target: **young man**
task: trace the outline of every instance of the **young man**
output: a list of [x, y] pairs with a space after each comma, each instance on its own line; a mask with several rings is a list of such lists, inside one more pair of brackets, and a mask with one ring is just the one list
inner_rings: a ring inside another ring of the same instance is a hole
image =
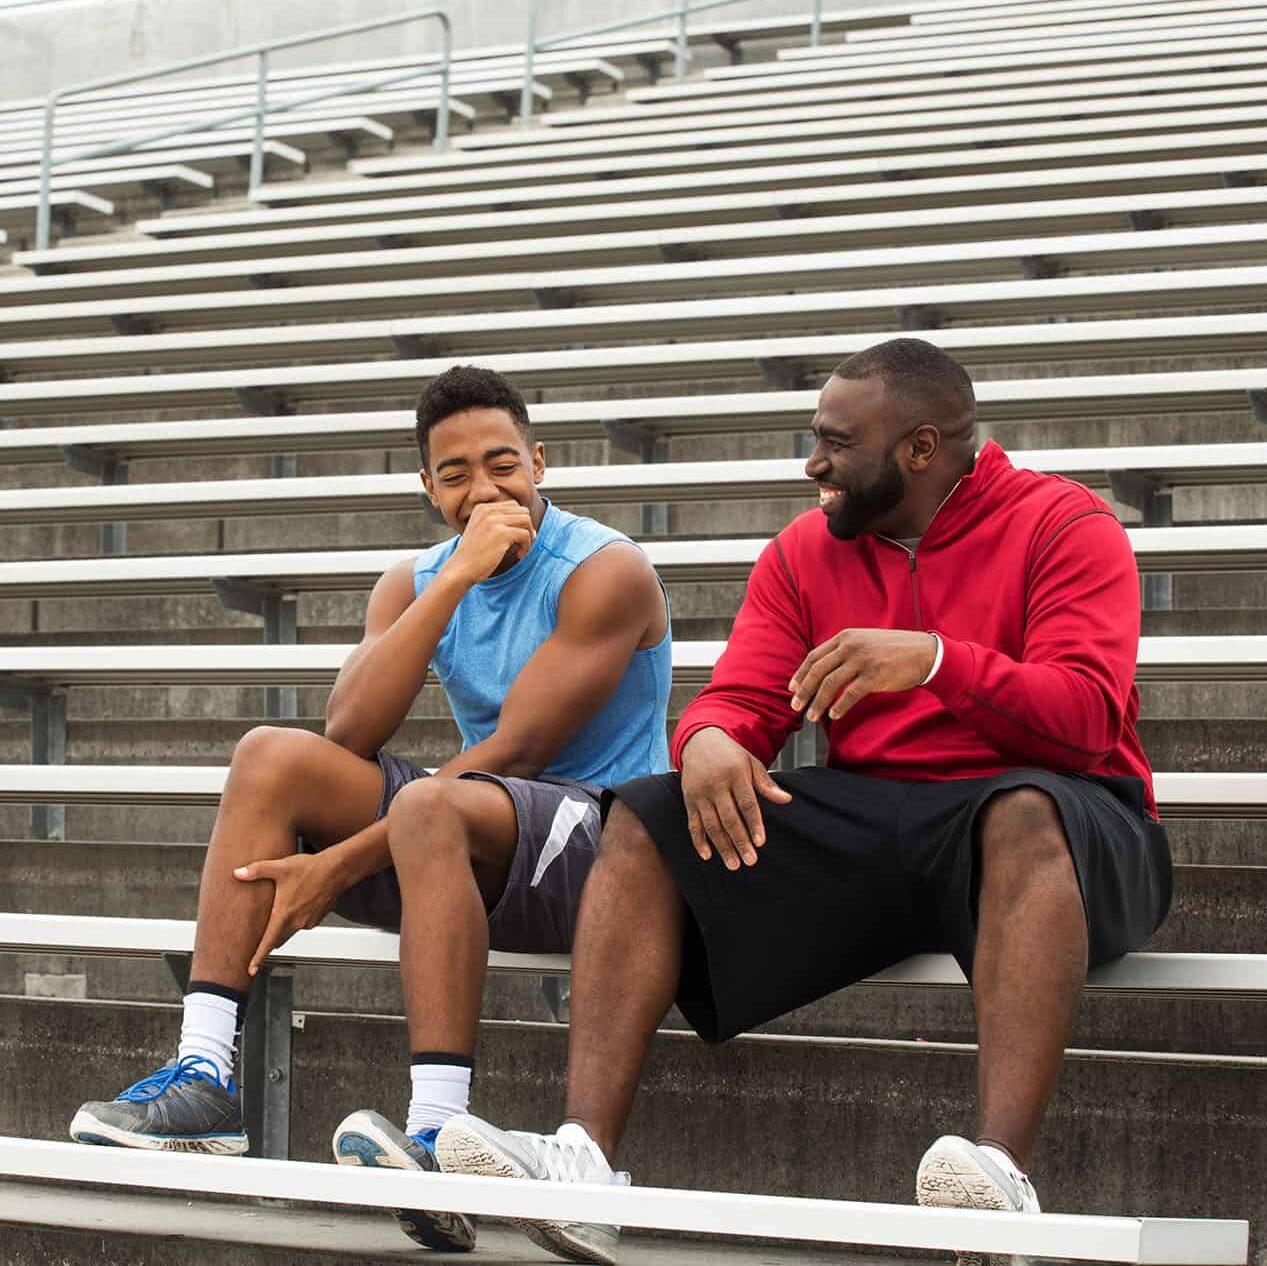
[[[251, 979], [273, 948], [334, 910], [355, 921], [401, 931], [401, 960], [414, 1058], [411, 1105], [405, 1133], [370, 1113], [339, 1134], [340, 1160], [433, 1168], [434, 1128], [465, 1108], [487, 949], [568, 952], [580, 892], [598, 843], [598, 788], [668, 768], [666, 720], [672, 661], [664, 589], [642, 551], [618, 532], [550, 505], [537, 491], [546, 466], [520, 393], [498, 373], [456, 366], [429, 384], [418, 407], [417, 434], [427, 495], [457, 536], [387, 570], [369, 597], [363, 641], [345, 661], [329, 698], [324, 739], [299, 729], [258, 728], [236, 747], [203, 872], [196, 944], [177, 1057], [109, 1102], [84, 1104], [70, 1127], [79, 1142], [240, 1155], [247, 1147], [233, 1071], [235, 1038]], [[385, 750], [431, 671], [439, 678], [461, 731], [464, 748], [434, 776]], [[468, 1222], [421, 1219], [413, 1231], [426, 1243], [470, 1248]]]
[[[800, 516], [763, 551], [710, 686], [686, 709], [672, 741], [677, 773], [636, 780], [611, 790], [600, 858], [582, 904], [574, 956], [567, 1122], [555, 1135], [509, 1135], [469, 1115], [450, 1120], [438, 1138], [438, 1156], [445, 1171], [607, 1181], [653, 1032], [674, 999], [705, 1040], [719, 1042], [921, 951], [951, 951], [974, 987], [979, 1039], [979, 1111], [975, 1141], [945, 1135], [924, 1154], [915, 1185], [920, 1204], [1039, 1211], [1024, 1169], [1057, 1075], [1087, 969], [1139, 947], [1165, 917], [1172, 885], [1167, 840], [1154, 811], [1150, 771], [1136, 734], [1135, 662], [1140, 623], [1137, 568], [1125, 533], [1108, 506], [1076, 482], [1013, 468], [997, 443], [974, 448], [975, 403], [968, 374], [946, 354], [919, 339], [893, 339], [838, 367], [820, 395], [806, 473], [819, 487], [820, 509]], [[611, 1262], [616, 1229], [544, 1222], [533, 1230], [540, 1243], [573, 1260]], [[766, 767], [801, 722], [823, 723], [829, 744], [828, 766], [771, 776]]]

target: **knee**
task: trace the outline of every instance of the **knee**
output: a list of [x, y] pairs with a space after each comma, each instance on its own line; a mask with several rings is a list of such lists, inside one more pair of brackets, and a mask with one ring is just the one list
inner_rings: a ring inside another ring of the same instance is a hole
[[609, 865], [626, 866], [639, 866], [658, 859], [658, 850], [653, 839], [640, 818], [621, 800], [613, 799], [601, 834], [598, 861]]
[[257, 726], [247, 732], [236, 745], [231, 762], [231, 770], [235, 781], [271, 791], [294, 785], [315, 756], [315, 750], [324, 740], [307, 730], [274, 726]]
[[985, 876], [1006, 879], [1014, 883], [1026, 883], [1048, 878], [1056, 871], [1073, 877], [1073, 867], [1063, 823], [1054, 801], [1045, 793], [1034, 788], [1024, 787], [995, 796], [983, 810], [979, 825], [981, 863]]
[[425, 858], [430, 861], [452, 858], [470, 860], [469, 833], [461, 805], [462, 784], [454, 779], [420, 778], [404, 786], [391, 801], [387, 816], [389, 848], [397, 868], [414, 864]]

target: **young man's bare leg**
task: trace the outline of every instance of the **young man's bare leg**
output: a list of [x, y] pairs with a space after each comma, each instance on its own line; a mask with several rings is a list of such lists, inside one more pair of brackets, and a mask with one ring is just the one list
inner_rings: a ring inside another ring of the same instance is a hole
[[498, 784], [482, 780], [438, 778], [413, 782], [396, 796], [388, 815], [389, 844], [402, 898], [400, 950], [401, 977], [412, 1050], [473, 1055], [489, 945], [488, 916], [502, 894], [516, 847], [518, 818], [510, 795]]
[[236, 747], [204, 864], [199, 894], [198, 927], [190, 979], [210, 982], [243, 993], [249, 988], [248, 963], [264, 932], [272, 905], [273, 885], [267, 882], [245, 883], [233, 876], [234, 869], [250, 862], [276, 859], [294, 854], [298, 835], [317, 848], [341, 841], [372, 823], [382, 794], [382, 776], [377, 762], [360, 757], [320, 736], [298, 729], [261, 726], [247, 733]]
[[275, 885], [272, 881], [242, 882], [232, 872], [244, 864], [287, 857], [296, 851], [296, 836], [302, 834], [316, 846], [333, 844], [370, 825], [381, 797], [382, 777], [379, 766], [306, 731], [264, 727], [249, 732], [236, 748], [203, 870], [196, 946], [175, 1061], [127, 1089], [115, 1100], [84, 1103], [70, 1125], [76, 1141], [148, 1149], [240, 1154], [248, 1145], [234, 1078], [235, 1038], [249, 982], [248, 966], [268, 923]]
[[[509, 794], [497, 783], [472, 779], [433, 778], [415, 781], [398, 792], [388, 813], [388, 840], [401, 894], [400, 966], [411, 1048], [410, 1103], [403, 1131], [377, 1110], [352, 1112], [336, 1129], [332, 1145], [338, 1163], [401, 1169], [436, 1170], [435, 1137], [441, 1125], [468, 1107], [478, 1020], [489, 945], [488, 916], [503, 892], [518, 841], [517, 813]], [[469, 1250], [475, 1242], [474, 1224], [460, 1215], [413, 1209], [398, 1212], [399, 1225], [415, 1242], [440, 1251]]]

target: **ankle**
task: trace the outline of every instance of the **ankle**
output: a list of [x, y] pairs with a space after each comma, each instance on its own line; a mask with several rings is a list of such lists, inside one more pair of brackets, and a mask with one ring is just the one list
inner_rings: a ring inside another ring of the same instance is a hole
[[1018, 1150], [997, 1137], [988, 1135], [979, 1135], [975, 1141], [977, 1146], [997, 1153], [1022, 1175], [1026, 1174], [1026, 1167], [1025, 1160]]

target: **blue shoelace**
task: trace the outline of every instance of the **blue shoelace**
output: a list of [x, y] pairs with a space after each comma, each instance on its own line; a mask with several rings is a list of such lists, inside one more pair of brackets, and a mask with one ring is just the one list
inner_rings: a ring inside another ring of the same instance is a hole
[[424, 1130], [409, 1136], [414, 1141], [433, 1155], [435, 1154], [435, 1141], [440, 1129], [437, 1127]]
[[196, 1079], [207, 1081], [220, 1086], [218, 1071], [213, 1061], [201, 1056], [191, 1055], [175, 1063], [164, 1067], [135, 1083], [117, 1096], [116, 1101], [139, 1103], [149, 1102], [159, 1097], [172, 1086], [183, 1084]]

